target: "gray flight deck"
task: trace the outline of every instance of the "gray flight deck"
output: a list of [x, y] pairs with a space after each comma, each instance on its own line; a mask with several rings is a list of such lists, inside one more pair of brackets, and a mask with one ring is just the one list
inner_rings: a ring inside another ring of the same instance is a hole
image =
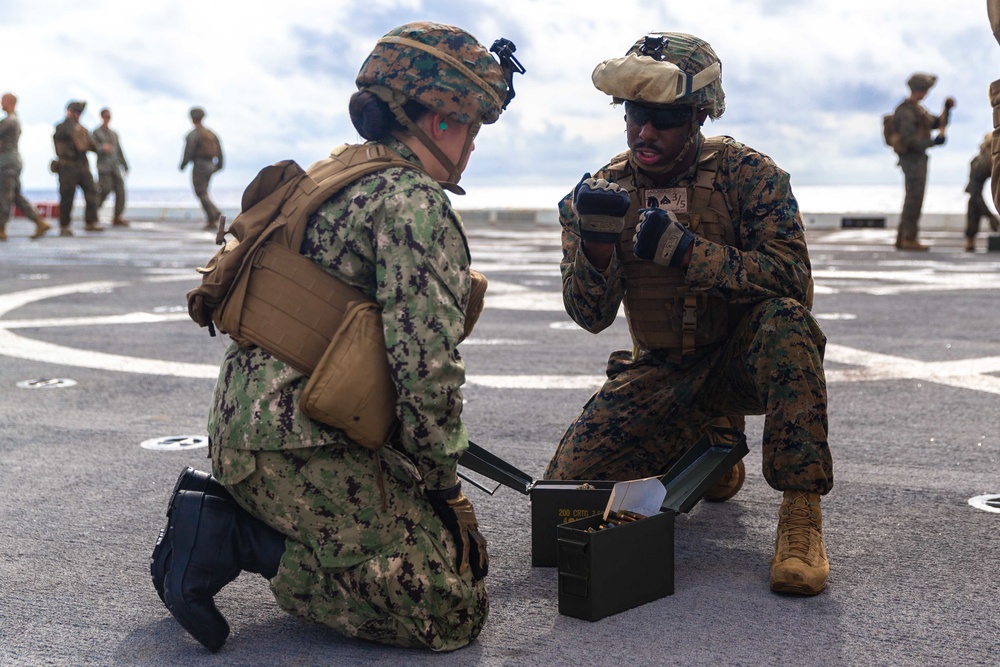
[[[468, 489], [490, 546], [490, 618], [478, 641], [450, 655], [397, 649], [351, 640], [281, 612], [259, 576], [245, 573], [216, 598], [233, 631], [222, 651], [212, 655], [188, 636], [163, 607], [149, 581], [148, 560], [174, 479], [184, 465], [209, 468], [198, 439], [149, 450], [141, 442], [204, 434], [215, 369], [227, 345], [186, 319], [184, 294], [198, 281], [194, 269], [214, 252], [213, 238], [194, 221], [134, 222], [132, 228], [29, 242], [30, 223], [16, 219], [8, 225], [9, 241], [0, 244], [0, 665], [230, 666], [247, 665], [728, 665], [1000, 665], [1000, 606], [997, 581], [1000, 514], [969, 505], [970, 498], [1000, 494], [1000, 252], [962, 253], [960, 232], [927, 232], [930, 253], [899, 253], [890, 246], [895, 231], [883, 229], [825, 229], [808, 232], [817, 287], [814, 311], [829, 338], [826, 358], [831, 442], [837, 481], [823, 505], [831, 574], [827, 591], [814, 598], [777, 596], [767, 588], [779, 494], [766, 484], [759, 469], [762, 417], [749, 418], [748, 483], [735, 498], [722, 504], [700, 503], [676, 521], [676, 594], [594, 623], [558, 614], [556, 570], [530, 567], [529, 498], [504, 487], [491, 496]], [[596, 337], [574, 327], [560, 307], [558, 229], [554, 224], [469, 224], [474, 263], [492, 281], [484, 313], [473, 336], [460, 347], [467, 365], [465, 418], [472, 439], [533, 477], [540, 476], [562, 433], [600, 381], [609, 351], [630, 345], [624, 320]], [[71, 386], [37, 386], [39, 380], [62, 380]]]

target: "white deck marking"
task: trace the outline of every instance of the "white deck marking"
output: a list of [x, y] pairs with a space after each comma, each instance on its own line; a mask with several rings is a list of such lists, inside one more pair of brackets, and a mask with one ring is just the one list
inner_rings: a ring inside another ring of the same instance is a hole
[[[105, 325], [151, 324], [187, 320], [186, 312], [147, 313], [136, 312], [118, 315], [7, 320], [0, 319], [0, 355], [58, 365], [140, 374], [209, 379], [218, 378], [217, 365], [178, 362], [105, 353], [52, 344], [13, 333], [16, 329]], [[826, 369], [827, 383], [917, 380], [1000, 395], [1000, 378], [988, 374], [1000, 372], [1000, 356], [938, 362], [927, 362], [830, 344], [826, 349], [826, 361], [855, 367], [844, 369]], [[867, 272], [823, 272], [824, 276], [834, 282], [860, 281], [852, 289], [875, 293], [887, 289], [955, 289], [957, 282], [966, 287], [991, 288], [998, 283], [986, 281], [986, 275], [968, 272], [935, 277], [922, 270], [894, 274]], [[0, 318], [18, 308], [46, 299], [78, 293], [107, 293], [144, 282], [161, 282], [192, 279], [189, 274], [170, 276], [150, 276], [136, 282], [98, 281], [38, 288], [0, 295]], [[493, 388], [544, 389], [597, 389], [604, 381], [604, 376], [598, 374], [468, 375], [467, 384]], [[564, 312], [560, 293], [550, 291], [538, 291], [522, 285], [497, 281], [491, 282], [486, 302], [489, 308], [524, 311]], [[526, 344], [520, 340], [473, 339], [469, 345]], [[869, 280], [906, 282], [896, 287], [870, 287]]]

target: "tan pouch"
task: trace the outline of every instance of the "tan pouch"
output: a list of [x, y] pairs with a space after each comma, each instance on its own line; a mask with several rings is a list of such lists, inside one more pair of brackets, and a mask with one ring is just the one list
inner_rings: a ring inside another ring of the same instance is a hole
[[397, 396], [389, 368], [379, 306], [372, 302], [359, 302], [350, 307], [302, 393], [299, 406], [308, 417], [343, 431], [346, 435], [366, 448], [376, 450], [384, 445], [394, 430], [397, 422], [395, 411]]

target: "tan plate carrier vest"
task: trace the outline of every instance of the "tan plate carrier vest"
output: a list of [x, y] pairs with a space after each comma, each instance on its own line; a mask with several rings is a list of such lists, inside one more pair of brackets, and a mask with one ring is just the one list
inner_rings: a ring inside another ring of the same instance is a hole
[[[642, 350], [668, 350], [676, 360], [700, 347], [724, 340], [745, 312], [747, 306], [732, 306], [724, 298], [693, 290], [685, 282], [685, 268], [666, 267], [635, 257], [632, 250], [639, 209], [647, 207], [647, 197], [659, 195], [657, 205], [674, 211], [680, 222], [697, 235], [715, 243], [735, 246], [735, 233], [723, 194], [714, 187], [721, 155], [725, 148], [725, 137], [712, 137], [705, 140], [699, 159], [694, 187], [650, 189], [636, 187], [631, 176], [632, 169], [624, 152], [616, 157], [607, 168], [614, 180], [630, 194], [631, 204], [617, 250], [625, 270], [625, 289], [624, 306], [634, 344]], [[663, 201], [664, 193], [680, 195], [679, 190], [684, 190], [683, 197], [686, 207], [670, 207]]]
[[285, 227], [280, 230], [261, 233], [267, 239], [249, 255], [235, 283], [213, 318], [221, 331], [243, 345], [257, 345], [278, 359], [307, 374], [311, 374], [327, 349], [345, 314], [356, 303], [370, 300], [365, 294], [332, 275], [320, 265], [299, 253], [308, 220], [317, 209], [335, 193], [367, 174], [392, 167], [420, 168], [381, 145], [353, 145], [335, 149], [331, 156], [312, 165], [284, 202], [274, 223]]

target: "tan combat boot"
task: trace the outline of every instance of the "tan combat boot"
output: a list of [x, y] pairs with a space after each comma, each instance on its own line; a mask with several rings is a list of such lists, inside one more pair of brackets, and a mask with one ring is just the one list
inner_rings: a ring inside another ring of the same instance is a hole
[[900, 238], [897, 242], [896, 247], [897, 249], [907, 251], [929, 251], [930, 246], [921, 243], [915, 239], [910, 239]]
[[112, 226], [121, 226], [125, 227], [129, 226], [129, 221], [120, 216], [115, 216], [112, 222]]
[[43, 236], [51, 229], [51, 225], [42, 218], [38, 218], [35, 222], [36, 226], [36, 230], [34, 234], [29, 238], [33, 239], [37, 239]]
[[106, 229], [97, 222], [91, 223], [85, 223], [84, 228], [85, 231], [98, 232], [102, 232]]
[[975, 252], [975, 238], [965, 237], [965, 243], [964, 248], [965, 252]]
[[825, 589], [829, 572], [829, 565], [822, 533], [822, 517], [819, 494], [799, 491], [785, 491], [779, 514], [774, 557], [771, 562], [771, 591], [807, 595], [816, 595]]
[[742, 486], [745, 480], [745, 463], [741, 460], [722, 476], [704, 496], [705, 500], [716, 502], [721, 502], [729, 499], [736, 495]]

